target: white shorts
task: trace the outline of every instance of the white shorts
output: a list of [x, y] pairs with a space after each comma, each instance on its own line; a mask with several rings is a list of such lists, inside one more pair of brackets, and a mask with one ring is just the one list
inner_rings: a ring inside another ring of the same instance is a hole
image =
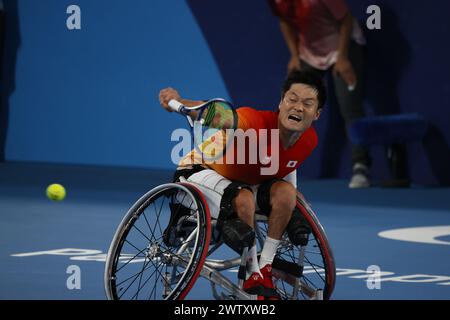
[[[190, 176], [187, 181], [193, 184], [200, 189], [206, 199], [208, 206], [210, 210], [211, 218], [218, 218], [220, 209], [220, 205], [221, 201], [224, 191], [231, 183], [231, 181], [217, 173], [216, 171], [209, 169], [205, 169]], [[253, 192], [255, 199], [255, 205], [257, 206], [256, 196], [258, 187], [260, 185], [254, 185], [250, 187]], [[257, 207], [256, 210], [260, 210]]]

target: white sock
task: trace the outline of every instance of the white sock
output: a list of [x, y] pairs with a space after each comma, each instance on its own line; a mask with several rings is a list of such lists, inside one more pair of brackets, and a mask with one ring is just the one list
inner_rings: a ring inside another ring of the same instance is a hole
[[279, 244], [280, 240], [273, 239], [269, 237], [267, 237], [264, 244], [259, 263], [259, 267], [262, 268], [266, 265], [268, 264], [272, 264], [274, 258]]
[[258, 264], [257, 253], [257, 247], [255, 243], [248, 252], [247, 261], [247, 266], [246, 279], [248, 279], [251, 275], [251, 274], [255, 272], [260, 274], [262, 276], [260, 272], [260, 269]]

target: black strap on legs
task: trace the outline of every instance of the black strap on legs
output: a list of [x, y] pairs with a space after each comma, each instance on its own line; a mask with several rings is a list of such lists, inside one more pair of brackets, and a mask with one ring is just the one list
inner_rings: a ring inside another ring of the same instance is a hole
[[275, 178], [261, 183], [258, 188], [257, 195], [257, 200], [258, 206], [263, 214], [267, 216], [269, 216], [271, 211], [270, 196], [270, 191], [273, 184], [280, 181], [286, 181], [280, 178]]
[[217, 224], [217, 229], [221, 230], [224, 221], [229, 220], [236, 217], [236, 214], [233, 207], [232, 201], [239, 193], [243, 188], [245, 188], [252, 191], [248, 185], [238, 182], [233, 182], [224, 189], [220, 205], [220, 209]]
[[[303, 217], [301, 213], [297, 207], [295, 207], [292, 214], [291, 218], [286, 228], [286, 231], [291, 241], [295, 245], [307, 245], [309, 236], [311, 232], [311, 228], [305, 217]], [[285, 181], [285, 180], [276, 178], [262, 183], [258, 188], [257, 199], [258, 205], [262, 213], [269, 216], [271, 211], [270, 196], [270, 191], [273, 184], [279, 181]]]
[[306, 246], [308, 242], [309, 235], [312, 231], [310, 226], [308, 222], [304, 216], [301, 213], [297, 207], [293, 211], [292, 216], [286, 228], [289, 238], [293, 244], [297, 246], [297, 245]]
[[255, 242], [255, 233], [254, 229], [244, 222], [238, 218], [234, 218], [227, 220], [223, 221], [221, 232], [222, 238], [225, 244], [226, 244], [236, 252], [239, 254], [242, 254], [242, 250], [246, 247], [251, 248]]
[[239, 193], [244, 188], [251, 190], [250, 186], [237, 182], [232, 182], [224, 191], [220, 205], [220, 210], [217, 222], [217, 229], [221, 235], [224, 242], [231, 248], [238, 253], [241, 254], [244, 247], [251, 247], [255, 240], [255, 233], [253, 228], [238, 218], [233, 206], [232, 201]]

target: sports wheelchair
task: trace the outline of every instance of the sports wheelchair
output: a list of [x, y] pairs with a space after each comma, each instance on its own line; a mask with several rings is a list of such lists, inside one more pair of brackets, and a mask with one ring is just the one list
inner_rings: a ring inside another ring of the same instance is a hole
[[[145, 300], [166, 300], [184, 299], [192, 288], [199, 276], [206, 279], [210, 282], [213, 298], [223, 300], [256, 300], [257, 296], [246, 293], [242, 289], [247, 248], [240, 257], [233, 252], [235, 257], [226, 260], [214, 258], [218, 253], [222, 259], [227, 248], [216, 228], [217, 219], [211, 219], [208, 205], [198, 186], [191, 182], [185, 181], [160, 185], [143, 195], [129, 210], [118, 227], [111, 243], [107, 256], [104, 275], [105, 290], [108, 299]], [[285, 232], [282, 238], [272, 268], [274, 286], [282, 299], [287, 300], [307, 299], [312, 300], [330, 299], [334, 288], [336, 271], [333, 255], [324, 230], [315, 214], [300, 192], [298, 192], [297, 207], [310, 226], [311, 231], [305, 245], [294, 246]], [[255, 222], [255, 230], [259, 253], [262, 248], [267, 231], [267, 217], [257, 212]], [[167, 225], [172, 225], [172, 233], [167, 232]], [[238, 271], [238, 282], [235, 274], [227, 271]]]

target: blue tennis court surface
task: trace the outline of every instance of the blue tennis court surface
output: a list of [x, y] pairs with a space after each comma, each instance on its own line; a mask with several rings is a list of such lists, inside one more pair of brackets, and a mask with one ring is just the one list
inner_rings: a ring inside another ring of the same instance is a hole
[[[0, 299], [105, 299], [103, 284], [104, 258], [115, 230], [126, 211], [143, 193], [155, 186], [170, 180], [172, 172], [140, 169], [81, 167], [39, 164], [8, 163], [0, 165], [0, 295]], [[346, 188], [346, 181], [332, 180], [304, 181], [300, 179], [300, 189], [312, 205], [325, 228], [333, 249], [337, 268], [337, 279], [333, 299], [450, 299], [450, 189], [415, 187], [408, 189], [384, 189], [376, 187], [363, 190], [350, 190]], [[64, 202], [52, 202], [45, 197], [45, 189], [47, 185], [55, 182], [63, 184], [69, 192]], [[212, 299], [209, 283], [199, 279], [187, 299]], [[381, 272], [380, 288], [373, 287], [368, 268], [379, 268]], [[73, 270], [80, 270], [79, 289], [69, 289], [72, 280]], [[231, 278], [236, 277], [236, 273], [228, 272]]]

